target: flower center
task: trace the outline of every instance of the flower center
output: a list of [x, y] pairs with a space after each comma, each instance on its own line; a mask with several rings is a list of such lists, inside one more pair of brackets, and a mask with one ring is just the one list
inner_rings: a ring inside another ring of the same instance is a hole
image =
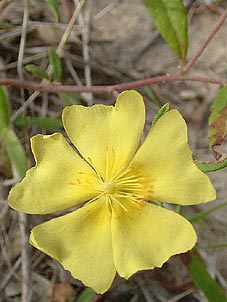
[[104, 193], [109, 194], [113, 194], [114, 192], [114, 185], [110, 183], [105, 181], [104, 183], [103, 181], [103, 187]]
[[89, 158], [91, 165], [97, 174], [97, 178], [95, 179], [88, 174], [81, 172], [77, 173], [81, 175], [81, 179], [76, 179], [76, 184], [80, 186], [85, 186], [93, 189], [98, 193], [95, 197], [89, 200], [89, 203], [97, 200], [102, 197], [105, 197], [107, 209], [110, 214], [114, 211], [114, 207], [117, 203], [126, 213], [129, 210], [127, 209], [129, 202], [134, 205], [138, 207], [142, 206], [145, 200], [151, 200], [152, 194], [151, 181], [149, 177], [146, 177], [136, 171], [132, 164], [128, 164], [124, 166], [117, 171], [113, 173], [111, 173], [112, 168], [114, 160], [114, 156], [112, 156], [111, 148], [105, 147], [106, 155], [106, 166], [105, 175], [101, 176], [98, 171], [94, 166], [92, 160]]

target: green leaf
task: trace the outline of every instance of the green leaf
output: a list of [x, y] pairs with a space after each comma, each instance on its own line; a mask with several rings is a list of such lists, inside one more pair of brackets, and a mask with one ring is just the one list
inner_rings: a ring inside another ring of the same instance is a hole
[[150, 101], [156, 105], [160, 108], [162, 105], [162, 104], [155, 92], [154, 92], [150, 86], [144, 86], [143, 90], [144, 90], [146, 94]]
[[214, 162], [208, 163], [210, 162], [201, 162], [195, 161], [196, 166], [203, 172], [205, 173], [214, 172], [227, 167], [227, 158], [222, 161], [216, 162], [212, 163]]
[[3, 86], [0, 86], [0, 133], [4, 128], [8, 128], [9, 127], [10, 119], [10, 114], [9, 105], [6, 93]]
[[193, 248], [196, 249], [210, 249], [223, 248], [227, 248], [227, 243], [214, 243], [216, 244], [201, 245], [197, 245]]
[[59, 98], [63, 101], [63, 103], [67, 106], [75, 104], [81, 104], [80, 100], [78, 98], [75, 94], [68, 92], [62, 92], [58, 93]]
[[209, 130], [208, 135], [209, 141], [209, 145], [215, 158], [218, 160], [222, 155], [218, 152], [215, 150], [215, 146], [221, 146], [224, 140], [227, 136], [227, 86], [221, 89], [215, 99], [211, 107], [211, 114], [209, 118]]
[[54, 77], [55, 81], [60, 82], [61, 82], [62, 72], [62, 68], [61, 61], [55, 49], [51, 47], [48, 48], [48, 53], [50, 64], [52, 65], [53, 69]]
[[165, 103], [167, 104], [163, 105], [155, 116], [152, 122], [152, 126], [156, 125], [155, 124], [159, 119], [160, 118], [166, 113], [169, 111], [169, 103]]
[[21, 115], [17, 117], [17, 118], [14, 122], [14, 126], [18, 128], [24, 128], [27, 126], [36, 126], [46, 130], [50, 129], [54, 129], [63, 128], [63, 125], [61, 119], [51, 118], [52, 117], [38, 118], [25, 117]]
[[6, 22], [0, 22], [0, 30], [14, 29], [12, 28], [16, 27], [10, 23]]
[[60, 22], [60, 15], [58, 5], [58, 0], [45, 0], [46, 4], [49, 6], [52, 11], [53, 15], [54, 13], [55, 20], [56, 22]]
[[25, 151], [19, 140], [17, 136], [13, 130], [9, 128], [5, 128], [3, 131], [2, 136], [2, 140], [5, 147], [7, 153], [10, 159], [11, 163], [15, 168], [20, 178], [23, 178], [27, 169], [27, 161]]
[[77, 302], [90, 302], [92, 298], [93, 298], [97, 295], [96, 294], [94, 290], [90, 288], [87, 288], [84, 290], [83, 291], [77, 299]]
[[49, 81], [49, 76], [47, 72], [38, 66], [33, 64], [29, 64], [25, 66], [25, 69], [29, 72], [30, 72], [35, 76], [42, 78], [48, 79]]
[[187, 26], [187, 18], [185, 8], [181, 0], [143, 0], [146, 6], [148, 11], [152, 18], [155, 25], [159, 31], [163, 38], [169, 45], [175, 54], [185, 63], [187, 52], [188, 43]]
[[226, 302], [227, 298], [222, 290], [219, 286], [212, 278], [206, 268], [202, 262], [196, 255], [191, 253], [191, 254], [187, 253], [188, 256], [189, 254], [189, 259], [187, 259], [186, 265], [190, 276], [197, 287], [201, 289], [208, 300], [210, 302]]
[[222, 203], [210, 208], [210, 209], [202, 211], [189, 218], [187, 218], [191, 223], [195, 223], [198, 222], [203, 219], [207, 216], [213, 212], [214, 212], [226, 206], [227, 206], [227, 202], [224, 202]]

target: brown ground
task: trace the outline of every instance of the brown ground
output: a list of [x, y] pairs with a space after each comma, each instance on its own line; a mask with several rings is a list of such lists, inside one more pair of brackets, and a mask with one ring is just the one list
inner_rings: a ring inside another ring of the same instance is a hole
[[[89, 45], [90, 56], [91, 78], [94, 85], [119, 83], [142, 78], [176, 72], [178, 68], [178, 60], [157, 33], [141, 0], [121, 1], [97, 0], [92, 2], [90, 9], [91, 15], [91, 29]], [[191, 283], [186, 271], [178, 258], [174, 257], [161, 269], [138, 273], [128, 281], [116, 280], [116, 286], [105, 301], [142, 301], [167, 302], [206, 301], [202, 295]], [[187, 82], [182, 83], [177, 82], [151, 86], [162, 104], [170, 102], [171, 107], [180, 109], [188, 124], [190, 143], [197, 159], [214, 161], [208, 148], [207, 127], [210, 106], [220, 87], [216, 85]], [[3, 181], [0, 188], [0, 242], [1, 248], [0, 261], [0, 302], [20, 302], [21, 288], [20, 251], [21, 244], [17, 213], [7, 207], [7, 194], [11, 184], [12, 174], [4, 169], [1, 177]], [[57, 45], [65, 28], [64, 24], [68, 22], [73, 6], [73, 1], [61, 1], [62, 25], [54, 24], [54, 18], [44, 2], [30, 0], [30, 21], [27, 31], [27, 42], [24, 57], [25, 65], [29, 63], [37, 64], [45, 68], [47, 64], [47, 47]], [[0, 23], [7, 22], [15, 26], [10, 30], [2, 30], [0, 37], [0, 77], [18, 77], [16, 68], [24, 7], [22, 1], [2, 0], [0, 4]], [[226, 6], [227, 1], [221, 1], [215, 6], [215, 1], [192, 1], [189, 11], [189, 45], [188, 58], [192, 56], [209, 33]], [[55, 283], [65, 282], [70, 277], [57, 263], [40, 252], [33, 249], [32, 254], [33, 301], [52, 301], [49, 297]], [[227, 73], [227, 23], [225, 23], [189, 73], [195, 75], [217, 77], [226, 77]], [[64, 67], [64, 84], [74, 84], [69, 65], [74, 67], [80, 79], [84, 84], [84, 59], [82, 53], [81, 35], [83, 34], [83, 26], [76, 24], [67, 44], [62, 62]], [[196, 225], [200, 244], [218, 243], [227, 242], [226, 221], [227, 208], [223, 208]], [[227, 292], [227, 249], [198, 250], [198, 252], [211, 274], [219, 283]], [[56, 95], [41, 94], [28, 108], [28, 115], [33, 116], [50, 116], [59, 117], [64, 106]], [[226, 200], [227, 176], [225, 169], [210, 176], [217, 191], [217, 201], [209, 204], [187, 208], [188, 215], [210, 207]], [[9, 92], [13, 114], [21, 105], [20, 91], [10, 87]], [[148, 116], [147, 121], [149, 125], [152, 117], [158, 110], [157, 106], [148, 99], [144, 90], [140, 89], [146, 100]], [[18, 132], [28, 151], [28, 138], [41, 130], [34, 127], [26, 130], [25, 134]], [[104, 95], [94, 95], [94, 103], [108, 103], [107, 99], [113, 101], [115, 97]], [[76, 295], [84, 289], [79, 282], [71, 279]], [[41, 220], [33, 215], [30, 219], [29, 229]], [[61, 287], [69, 292], [70, 285], [66, 283]], [[185, 293], [185, 297], [180, 300], [179, 293]], [[91, 96], [82, 94], [84, 100]], [[226, 146], [221, 151], [226, 154]], [[29, 97], [27, 90], [24, 98]], [[26, 80], [31, 78], [26, 74]], [[191, 1], [185, 1], [186, 5]], [[62, 302], [67, 300], [56, 300]], [[57, 292], [61, 292], [58, 287]]]

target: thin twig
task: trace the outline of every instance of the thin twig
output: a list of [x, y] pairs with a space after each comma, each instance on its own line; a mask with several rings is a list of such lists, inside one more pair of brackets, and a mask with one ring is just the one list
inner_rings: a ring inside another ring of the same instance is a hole
[[0, 291], [2, 291], [8, 283], [9, 281], [13, 275], [17, 270], [21, 264], [21, 257], [19, 257], [10, 270], [5, 276], [3, 280], [0, 285]]
[[[69, 73], [70, 71], [71, 76], [76, 84], [77, 86], [81, 86], [83, 87], [82, 81], [81, 81], [79, 77], [70, 60], [69, 59], [65, 59], [66, 68], [67, 66]], [[81, 97], [88, 103], [89, 103], [87, 97], [88, 96], [87, 93], [81, 93]]]
[[70, 60], [65, 58], [65, 63], [67, 68], [70, 73], [70, 74], [77, 86], [83, 86], [82, 82], [79, 77]]
[[[21, 33], [21, 37], [20, 41], [18, 57], [17, 68], [18, 75], [20, 80], [24, 80], [23, 62], [25, 49], [26, 45], [27, 29], [28, 25], [29, 13], [29, 0], [24, 0], [24, 11], [22, 25]], [[25, 95], [24, 90], [22, 87], [20, 90], [21, 101], [23, 106], [23, 104], [25, 99]]]
[[18, 87], [22, 87], [25, 89], [38, 92], [47, 92], [51, 93], [66, 92], [72, 92], [76, 93], [87, 92], [91, 92], [99, 94], [110, 93], [114, 91], [120, 92], [124, 90], [138, 88], [153, 84], [169, 82], [180, 81], [190, 81], [207, 83], [221, 85], [227, 85], [227, 79], [206, 77], [194, 76], [182, 76], [178, 73], [176, 74], [153, 77], [149, 78], [120, 84], [99, 86], [93, 86], [89, 87], [83, 86], [61, 85], [44, 85], [32, 82], [26, 81], [22, 81], [8, 78], [0, 79], [0, 85], [5, 85]]
[[188, 63], [185, 68], [184, 71], [184, 73], [190, 69], [198, 59], [201, 55], [209, 43], [210, 43], [214, 36], [218, 31], [223, 24], [227, 16], [227, 11], [225, 11], [221, 16], [217, 22], [214, 26], [212, 30], [208, 36], [202, 44], [198, 50]]
[[17, 67], [17, 71], [20, 79], [22, 80], [24, 79], [23, 72], [23, 61], [25, 48], [26, 42], [27, 30], [29, 14], [29, 0], [25, 0], [24, 3], [24, 12], [22, 25], [21, 38], [20, 42], [18, 58]]
[[106, 6], [100, 11], [92, 18], [92, 21], [96, 21], [100, 19], [105, 15], [108, 13], [118, 4], [119, 0], [115, 0], [117, 1], [112, 2]]
[[144, 297], [146, 302], [151, 302], [155, 301], [152, 299], [155, 298], [154, 296], [147, 288], [144, 284], [142, 280], [138, 277], [136, 278], [134, 278], [135, 283], [137, 284], [141, 291]]
[[[35, 97], [38, 97], [41, 91], [39, 90], [33, 89], [35, 90], [31, 89], [34, 91], [35, 91], [35, 92], [31, 94], [31, 95], [23, 104], [23, 106], [22, 106], [16, 111], [12, 114], [10, 119], [12, 123], [21, 113], [23, 113], [26, 108], [37, 98]], [[22, 88], [26, 89], [28, 88], [24, 87]]]
[[173, 298], [172, 298], [165, 302], [174, 302], [181, 301], [179, 300], [187, 296], [195, 291], [194, 289], [189, 289], [177, 295]]
[[[74, 12], [74, 13], [69, 23], [66, 28], [57, 48], [57, 52], [60, 57], [62, 57], [63, 53], [64, 47], [68, 39], [74, 24], [86, 0], [82, 0]], [[26, 101], [11, 117], [11, 121], [14, 121], [30, 104], [39, 96], [40, 92], [44, 91], [45, 93], [45, 90], [33, 89], [29, 89], [35, 91]], [[53, 71], [51, 66], [50, 64], [47, 68], [48, 75], [51, 77]], [[43, 79], [40, 85], [41, 86], [47, 87], [47, 80]], [[20, 85], [16, 87], [23, 87], [24, 89], [28, 89], [22, 85]]]
[[[19, 213], [19, 221], [21, 237], [21, 265], [22, 281], [22, 285], [21, 302], [30, 302], [32, 299], [32, 288], [31, 267], [30, 263], [31, 261], [29, 243], [28, 220], [27, 215], [23, 213]], [[26, 44], [27, 31], [29, 15], [29, 0], [24, 0], [24, 13], [23, 17], [21, 37], [19, 50], [18, 59], [17, 69], [20, 80], [24, 80], [23, 69], [23, 61]], [[21, 95], [22, 105], [23, 107], [25, 93], [23, 87], [21, 87]]]
[[28, 217], [27, 215], [23, 213], [19, 213], [19, 222], [21, 234], [21, 247], [22, 245], [21, 252], [21, 260], [22, 278], [22, 293], [21, 302], [28, 302], [32, 301], [32, 288], [31, 279], [32, 281], [31, 274], [31, 264], [30, 251], [29, 240], [28, 221]]
[[79, 4], [74, 12], [74, 13], [70, 21], [67, 26], [66, 30], [65, 31], [57, 48], [57, 52], [60, 57], [62, 57], [63, 53], [64, 47], [67, 41], [72, 30], [74, 24], [85, 2], [85, 0], [81, 0]]
[[[80, 27], [81, 25], [82, 31], [82, 50], [84, 62], [85, 63], [84, 68], [84, 72], [85, 82], [87, 87], [91, 87], [92, 86], [91, 73], [90, 61], [89, 48], [90, 25], [90, 14], [91, 4], [90, 0], [87, 4], [87, 5], [85, 13], [85, 17], [83, 17], [82, 12], [78, 17]], [[93, 96], [91, 92], [86, 94], [86, 99], [89, 107], [93, 104]], [[78, 0], [73, 1], [78, 5]]]

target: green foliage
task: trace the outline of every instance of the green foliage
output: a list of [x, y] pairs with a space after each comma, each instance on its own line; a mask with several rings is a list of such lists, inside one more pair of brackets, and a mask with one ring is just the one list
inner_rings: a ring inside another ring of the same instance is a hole
[[54, 15], [55, 19], [56, 22], [60, 22], [60, 15], [58, 5], [58, 0], [45, 0], [46, 4], [49, 6], [52, 11], [53, 15]]
[[159, 119], [161, 117], [167, 112], [169, 111], [169, 103], [165, 103], [167, 104], [163, 105], [155, 116], [152, 122], [152, 126], [156, 125], [155, 124]]
[[197, 245], [196, 244], [195, 249], [210, 249], [223, 248], [227, 248], [227, 243], [216, 243], [216, 244], [201, 245]]
[[49, 81], [49, 76], [47, 72], [38, 66], [33, 64], [29, 64], [25, 66], [25, 69], [29, 72], [30, 72], [35, 76], [42, 78], [48, 79]]
[[13, 29], [14, 27], [15, 26], [10, 23], [6, 22], [0, 22], [0, 30], [2, 30]]
[[227, 202], [224, 202], [222, 203], [210, 208], [210, 209], [202, 211], [198, 213], [190, 218], [187, 219], [192, 223], [194, 223], [198, 222], [203, 219], [207, 216], [213, 212], [214, 212], [226, 206], [227, 206]]
[[195, 162], [195, 163], [200, 170], [205, 173], [214, 172], [227, 167], [227, 159], [224, 160], [219, 162], [211, 163], [199, 162]]
[[75, 94], [68, 92], [62, 92], [58, 93], [59, 98], [63, 101], [63, 103], [67, 106], [75, 104], [81, 104], [80, 100], [78, 98]]
[[2, 86], [0, 86], [0, 134], [3, 129], [8, 127], [10, 122], [10, 114], [9, 105], [6, 93], [5, 94], [4, 87]]
[[14, 126], [18, 128], [24, 128], [27, 126], [36, 126], [46, 130], [51, 129], [63, 128], [63, 125], [61, 119], [51, 118], [50, 117], [38, 118], [25, 117], [21, 115], [14, 121]]
[[147, 96], [150, 101], [159, 107], [163, 106], [162, 105], [161, 102], [156, 94], [151, 88], [150, 86], [144, 86], [144, 88], [143, 89]]
[[[9, 158], [11, 163], [15, 168], [20, 178], [22, 178], [25, 174], [27, 167], [27, 162], [25, 152], [16, 134], [10, 127], [10, 115], [8, 99], [3, 87], [1, 85], [0, 88], [0, 141], [2, 146], [3, 146], [6, 151], [7, 155]], [[6, 156], [2, 153], [1, 155], [1, 159]]]
[[209, 130], [208, 134], [209, 142], [210, 147], [216, 159], [219, 159], [221, 156], [221, 154], [217, 152], [214, 148], [216, 146], [221, 146], [223, 142], [227, 135], [227, 126], [226, 128], [227, 122], [227, 86], [221, 89], [215, 99], [212, 105], [211, 110], [211, 114], [209, 118]]
[[55, 49], [51, 47], [49, 47], [48, 52], [49, 60], [51, 65], [52, 65], [54, 77], [54, 80], [58, 82], [61, 82], [62, 72], [62, 68], [61, 61]]
[[2, 140], [8, 155], [10, 159], [11, 163], [15, 168], [20, 178], [24, 177], [25, 173], [27, 169], [27, 161], [25, 151], [20, 141], [17, 136], [13, 130], [9, 128], [5, 128], [2, 132]]
[[222, 290], [219, 286], [212, 278], [206, 269], [206, 268], [199, 258], [194, 254], [188, 254], [190, 255], [190, 259], [189, 260], [186, 264], [189, 274], [196, 285], [197, 287], [201, 289], [208, 300], [210, 302], [226, 302], [227, 298]]
[[77, 299], [77, 302], [90, 302], [92, 298], [93, 298], [97, 295], [96, 294], [93, 289], [89, 288], [86, 288], [80, 295]]
[[159, 31], [163, 38], [169, 45], [175, 54], [184, 62], [186, 61], [187, 49], [188, 45], [187, 24], [187, 18], [185, 8], [181, 0], [143, 0], [146, 6], [148, 11], [152, 18], [155, 25]]

